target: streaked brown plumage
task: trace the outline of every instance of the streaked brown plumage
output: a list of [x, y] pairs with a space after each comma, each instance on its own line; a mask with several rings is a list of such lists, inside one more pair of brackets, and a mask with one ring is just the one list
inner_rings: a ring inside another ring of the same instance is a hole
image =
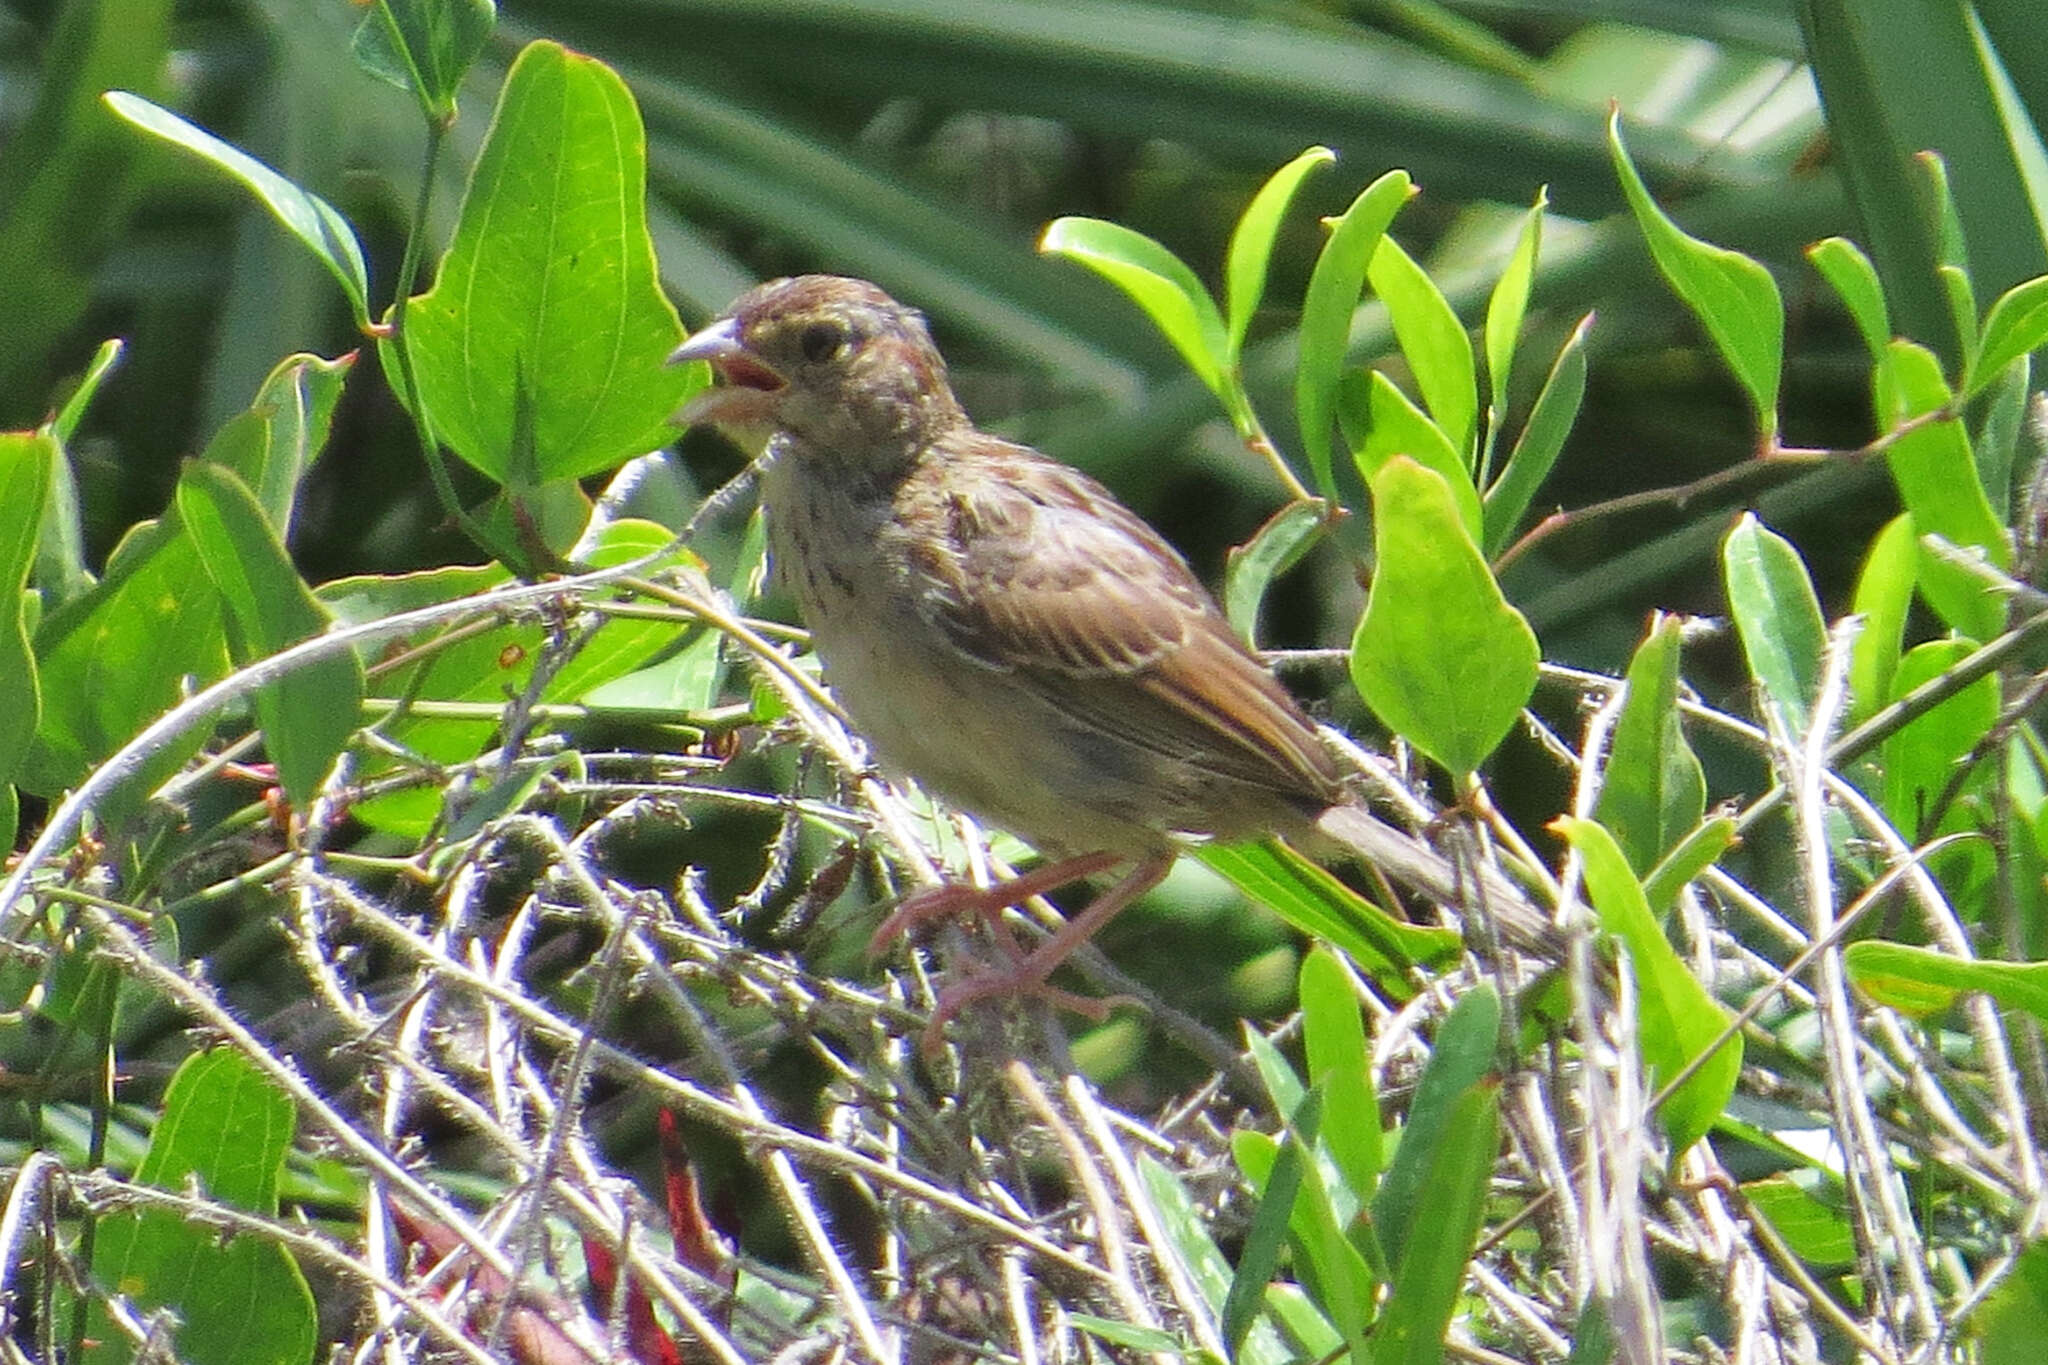
[[710, 359], [724, 382], [693, 400], [683, 417], [768, 441], [762, 491], [776, 571], [795, 595], [835, 693], [880, 758], [944, 798], [1070, 861], [989, 893], [930, 893], [893, 917], [878, 939], [939, 907], [995, 907], [1125, 861], [1135, 869], [1052, 940], [1008, 971], [970, 980], [943, 996], [936, 1025], [969, 999], [1042, 980], [1076, 943], [1163, 875], [1187, 835], [1232, 839], [1304, 831], [1334, 804], [1348, 810], [1339, 769], [1298, 704], [1242, 643], [1180, 555], [1093, 479], [1027, 448], [978, 431], [959, 405], [921, 317], [867, 282], [809, 275], [760, 285], [683, 345], [674, 359]]

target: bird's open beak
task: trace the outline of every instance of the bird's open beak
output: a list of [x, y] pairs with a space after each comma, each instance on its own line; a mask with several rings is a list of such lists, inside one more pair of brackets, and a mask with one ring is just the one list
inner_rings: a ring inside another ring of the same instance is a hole
[[669, 355], [667, 363], [673, 365], [695, 360], [714, 361], [742, 350], [738, 319], [728, 316], [716, 320], [688, 337]]
[[743, 342], [738, 319], [726, 316], [686, 338], [667, 358], [670, 365], [700, 360], [708, 361], [720, 382], [695, 394], [673, 419], [684, 425], [709, 423], [734, 432], [773, 426], [777, 397], [786, 384], [782, 376], [751, 353]]

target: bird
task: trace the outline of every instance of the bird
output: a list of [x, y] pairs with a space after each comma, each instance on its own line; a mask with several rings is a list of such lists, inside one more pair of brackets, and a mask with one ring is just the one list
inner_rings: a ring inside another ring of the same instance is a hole
[[1023, 899], [1120, 868], [1123, 875], [1027, 955], [941, 990], [925, 1042], [973, 1000], [1026, 990], [1085, 1006], [1047, 983], [1056, 966], [1123, 908], [1161, 881], [1190, 841], [1306, 836], [1320, 823], [1401, 880], [1442, 898], [1460, 895], [1460, 879], [1440, 856], [1365, 812], [1314, 721], [1242, 639], [1182, 555], [1097, 480], [1034, 449], [979, 430], [957, 399], [923, 316], [865, 280], [810, 274], [759, 284], [674, 350], [670, 362], [709, 361], [717, 381], [686, 403], [677, 420], [713, 426], [764, 454], [759, 486], [774, 574], [793, 597], [832, 692], [885, 769], [907, 774], [933, 795], [1031, 843], [1047, 862], [993, 888], [947, 885], [910, 896], [874, 936], [878, 947], [933, 917], [972, 911], [991, 919]]

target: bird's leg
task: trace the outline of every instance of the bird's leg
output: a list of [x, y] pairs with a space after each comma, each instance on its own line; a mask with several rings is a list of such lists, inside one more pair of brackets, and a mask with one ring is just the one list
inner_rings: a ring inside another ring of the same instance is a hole
[[[1073, 995], [1046, 984], [1050, 974], [1070, 955], [1132, 901], [1163, 881], [1173, 864], [1175, 855], [1167, 852], [1140, 862], [1122, 879], [1067, 922], [1053, 936], [1008, 966], [969, 977], [942, 990], [921, 1042], [927, 1055], [937, 1051], [945, 1023], [974, 1001], [1006, 994], [1032, 993], [1100, 1020], [1107, 1013], [1107, 1003]], [[1077, 861], [1093, 864], [1091, 871], [1106, 865], [1097, 858]], [[1009, 889], [1026, 878], [1020, 878], [986, 894]]]
[[1000, 911], [1063, 885], [1102, 872], [1120, 860], [1112, 853], [1097, 853], [1051, 863], [988, 888], [963, 883], [951, 883], [912, 894], [877, 928], [868, 945], [869, 956], [877, 956], [898, 938], [922, 924], [971, 912], [986, 920], [1015, 957], [1022, 953], [1002, 920]]

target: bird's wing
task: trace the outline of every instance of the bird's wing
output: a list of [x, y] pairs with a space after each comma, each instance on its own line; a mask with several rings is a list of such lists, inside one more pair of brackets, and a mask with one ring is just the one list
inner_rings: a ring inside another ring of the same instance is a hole
[[1298, 796], [1333, 797], [1340, 781], [1334, 762], [1295, 701], [1238, 640], [1212, 598], [1173, 549], [1093, 479], [1026, 449], [976, 434], [972, 441], [985, 444], [945, 461], [944, 473], [908, 495], [933, 499], [941, 516], [917, 519], [947, 531], [918, 555], [923, 611], [957, 649], [982, 668], [1035, 675], [1076, 717], [1109, 736], [1174, 758], [1199, 761], [1217, 774]]

